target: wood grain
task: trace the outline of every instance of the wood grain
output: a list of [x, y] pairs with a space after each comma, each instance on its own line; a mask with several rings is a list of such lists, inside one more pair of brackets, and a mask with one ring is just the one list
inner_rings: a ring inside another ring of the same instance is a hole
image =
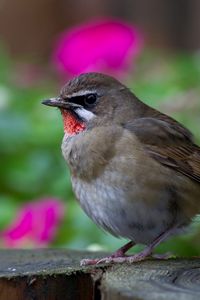
[[115, 300], [128, 299], [155, 300], [159, 299], [174, 300], [200, 300], [200, 258], [192, 259], [172, 259], [164, 261], [154, 260], [150, 260], [129, 265], [126, 264], [109, 266], [101, 265], [94, 267], [80, 267], [80, 260], [87, 257], [101, 257], [106, 253], [92, 253], [75, 251], [50, 249], [42, 249], [38, 250], [0, 250], [0, 300], [58, 300], [63, 300], [68, 299], [79, 300]]
[[179, 259], [171, 259], [164, 261], [148, 261], [137, 263], [131, 266], [123, 265], [119, 266], [115, 265], [105, 273], [104, 273], [102, 281], [102, 292], [104, 295], [104, 300], [130, 299], [155, 300], [159, 299], [174, 300], [195, 300], [200, 299], [200, 259], [193, 259], [189, 260]]

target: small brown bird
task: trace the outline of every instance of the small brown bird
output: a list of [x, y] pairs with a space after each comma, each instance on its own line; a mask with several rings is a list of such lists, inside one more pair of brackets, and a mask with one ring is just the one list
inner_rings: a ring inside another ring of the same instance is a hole
[[[81, 206], [88, 216], [98, 225], [115, 236], [127, 238], [131, 241], [111, 255], [102, 259], [86, 259], [82, 261], [82, 265], [93, 264], [104, 262], [132, 262], [142, 260], [152, 254], [152, 250], [162, 241], [171, 235], [176, 233], [188, 225], [196, 214], [200, 212], [200, 149], [193, 141], [192, 134], [178, 122], [166, 115], [148, 106], [142, 102], [126, 87], [114, 78], [98, 73], [87, 73], [70, 80], [62, 89], [59, 97], [45, 100], [43, 104], [60, 108], [62, 114], [65, 133], [62, 144], [62, 153], [69, 166], [71, 173], [72, 186]], [[146, 248], [138, 254], [128, 256], [124, 254], [136, 243], [145, 244]]]

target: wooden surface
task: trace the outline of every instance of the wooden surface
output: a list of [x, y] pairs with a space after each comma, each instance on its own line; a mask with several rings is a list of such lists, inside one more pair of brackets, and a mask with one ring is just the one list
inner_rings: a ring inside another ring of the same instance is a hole
[[63, 300], [67, 299], [78, 300], [88, 300], [92, 299], [99, 300], [143, 299], [154, 300], [158, 299], [173, 300], [200, 300], [200, 259], [173, 259], [165, 261], [151, 260], [130, 265], [125, 264], [108, 266], [103, 265], [96, 267], [80, 267], [79, 263], [80, 259], [88, 257], [103, 256], [99, 253], [88, 253], [75, 251], [46, 249], [44, 250], [0, 250], [0, 300], [35, 300], [39, 299], [44, 300]]

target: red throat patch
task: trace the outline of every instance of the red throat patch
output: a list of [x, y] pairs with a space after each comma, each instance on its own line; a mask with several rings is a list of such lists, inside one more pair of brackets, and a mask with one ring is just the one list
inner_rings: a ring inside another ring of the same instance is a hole
[[85, 124], [77, 120], [77, 119], [70, 111], [62, 110], [61, 111], [63, 119], [64, 128], [64, 132], [69, 135], [74, 135], [84, 130], [85, 128]]

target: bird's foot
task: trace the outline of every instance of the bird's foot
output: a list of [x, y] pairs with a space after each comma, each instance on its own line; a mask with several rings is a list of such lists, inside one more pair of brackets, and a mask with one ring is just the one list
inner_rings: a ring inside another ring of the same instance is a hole
[[145, 251], [140, 252], [140, 253], [128, 256], [122, 255], [124, 256], [117, 256], [113, 255], [102, 258], [92, 259], [84, 259], [80, 261], [81, 266], [92, 265], [97, 265], [105, 263], [106, 264], [119, 263], [117, 264], [126, 263], [132, 263], [141, 261], [146, 259], [147, 258], [151, 257], [155, 259], [161, 260], [165, 260], [176, 257], [171, 253], [159, 254], [152, 254], [146, 251], [146, 249], [143, 250]]
[[105, 263], [106, 264], [118, 263], [120, 264], [125, 262], [127, 263], [131, 263], [140, 261], [145, 259], [146, 257], [140, 254], [137, 254], [129, 256], [114, 257], [110, 256], [102, 258], [92, 259], [84, 259], [80, 261], [81, 266], [92, 265], [97, 265]]
[[122, 263], [126, 262], [127, 263], [131, 263], [141, 261], [151, 255], [151, 248], [147, 247], [142, 251], [140, 253], [128, 256], [122, 255], [117, 255], [122, 253], [118, 252], [118, 251], [113, 254], [113, 255], [102, 258], [92, 259], [85, 259], [81, 260], [81, 266], [92, 265], [96, 265], [104, 263], [108, 264], [117, 263]]
[[97, 265], [103, 263], [112, 263], [116, 262], [117, 259], [119, 264], [120, 260], [124, 258], [125, 257], [127, 257], [120, 253], [119, 254], [121, 255], [117, 255], [118, 253], [119, 252], [115, 252], [113, 255], [102, 258], [92, 259], [85, 259], [81, 260], [80, 264], [82, 265], [80, 266], [91, 265]]
[[129, 242], [120, 248], [111, 255], [107, 257], [103, 258], [91, 259], [84, 259], [80, 261], [81, 266], [88, 265], [94, 265], [102, 263], [110, 263], [114, 262], [113, 259], [118, 258], [119, 260], [125, 257], [126, 257], [125, 254], [129, 249], [135, 245], [136, 244], [132, 241]]
[[125, 258], [123, 257], [116, 257], [108, 256], [108, 257], [93, 259], [85, 259], [81, 260], [80, 264], [81, 266], [92, 265], [96, 265], [104, 263], [108, 264], [110, 263], [119, 262], [117, 263], [122, 262], [120, 263], [124, 262], [119, 260]]
[[167, 231], [163, 233], [159, 236], [149, 245], [142, 251], [138, 253], [133, 255], [127, 256], [125, 254], [134, 244], [135, 243], [131, 241], [119, 249], [114, 253], [110, 256], [104, 257], [105, 258], [89, 259], [85, 259], [81, 260], [81, 266], [90, 265], [97, 265], [103, 263], [109, 264], [110, 263], [125, 263], [123, 262], [131, 263], [141, 261], [149, 257], [152, 257], [158, 259], [168, 259], [174, 257], [174, 256], [169, 253], [163, 254], [152, 254], [153, 249], [159, 244], [174, 231], [174, 228], [172, 228]]

